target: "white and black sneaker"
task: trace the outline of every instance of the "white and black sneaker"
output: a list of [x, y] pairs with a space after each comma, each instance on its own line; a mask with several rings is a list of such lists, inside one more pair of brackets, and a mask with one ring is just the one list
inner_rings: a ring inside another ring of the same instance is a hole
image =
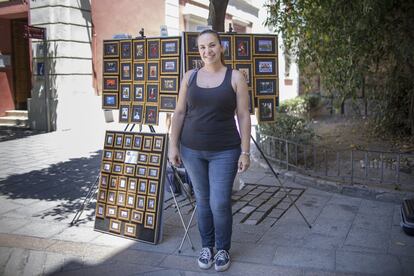
[[198, 260], [198, 264], [201, 269], [208, 269], [212, 266], [214, 261], [213, 257], [213, 253], [211, 248], [205, 247], [201, 249], [200, 254]]
[[230, 266], [230, 257], [228, 251], [224, 250], [219, 250], [215, 256], [214, 258], [215, 262], [215, 270], [219, 272], [227, 270]]

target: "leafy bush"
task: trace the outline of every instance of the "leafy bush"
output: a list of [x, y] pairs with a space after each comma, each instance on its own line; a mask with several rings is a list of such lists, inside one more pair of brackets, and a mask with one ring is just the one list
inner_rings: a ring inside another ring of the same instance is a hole
[[292, 116], [308, 119], [311, 117], [311, 112], [318, 108], [320, 104], [320, 96], [316, 94], [307, 94], [291, 99], [283, 101], [280, 105], [278, 110], [282, 113], [285, 113]]

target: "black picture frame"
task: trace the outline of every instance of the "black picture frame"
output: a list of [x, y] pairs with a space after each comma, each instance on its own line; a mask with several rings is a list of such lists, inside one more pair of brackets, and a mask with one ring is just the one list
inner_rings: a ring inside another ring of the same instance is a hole
[[112, 148], [114, 144], [115, 137], [115, 133], [107, 131], [105, 134], [105, 138], [104, 147], [107, 148]]
[[129, 123], [130, 121], [131, 116], [130, 115], [130, 103], [128, 102], [122, 102], [120, 103], [119, 112], [119, 122], [122, 123]]
[[160, 79], [160, 93], [165, 93], [178, 94], [178, 89], [179, 77], [177, 76], [161, 76]]
[[161, 41], [161, 55], [162, 57], [171, 56], [177, 56], [181, 53], [179, 52], [181, 48], [180, 45], [180, 37], [176, 37], [178, 38], [166, 38], [168, 39], [162, 38]]
[[132, 41], [130, 40], [121, 40], [120, 43], [120, 57], [121, 61], [123, 59], [129, 60], [132, 59]]
[[158, 187], [158, 181], [154, 180], [149, 180], [148, 185], [148, 195], [152, 195], [156, 196], [157, 195]]
[[193, 69], [199, 69], [204, 66], [204, 63], [199, 55], [186, 55], [186, 71]]
[[223, 48], [224, 60], [227, 61], [231, 61], [233, 58], [233, 35], [224, 34], [220, 34], [220, 36], [221, 44]]
[[153, 140], [152, 151], [157, 152], [162, 152], [164, 145], [163, 146], [164, 141], [164, 137], [160, 136], [154, 136]]
[[103, 74], [106, 75], [118, 75], [119, 73], [119, 60], [115, 59], [104, 59], [103, 62]]
[[158, 81], [159, 79], [160, 72], [159, 68], [160, 64], [159, 61], [148, 61], [147, 64], [147, 81]]
[[127, 101], [131, 101], [131, 84], [129, 83], [121, 83], [120, 86], [120, 101], [123, 102]]
[[133, 44], [134, 60], [139, 61], [145, 61], [146, 59], [146, 43], [145, 39], [139, 39], [137, 40], [133, 40]]
[[277, 58], [275, 57], [261, 57], [257, 58], [254, 58], [254, 66], [255, 76], [277, 76], [278, 68]]
[[255, 90], [255, 95], [256, 97], [265, 96], [277, 96], [278, 94], [278, 82], [277, 78], [273, 77], [258, 77], [256, 78], [255, 79], [255, 86], [254, 84]]
[[133, 85], [133, 89], [132, 100], [134, 103], [141, 103], [145, 102], [145, 83], [134, 83]]
[[134, 62], [133, 65], [133, 73], [134, 75], [133, 80], [136, 81], [145, 81], [146, 73], [146, 67], [144, 62]]
[[253, 40], [254, 38], [254, 55], [272, 56], [276, 56], [277, 54], [277, 36], [273, 35], [254, 35]]
[[169, 57], [167, 58], [161, 58], [161, 74], [171, 74], [176, 75], [174, 74], [179, 74], [179, 58], [177, 57]]
[[175, 110], [178, 98], [178, 96], [176, 95], [165, 95], [161, 94], [160, 97], [160, 111], [167, 112], [172, 112]]
[[119, 81], [118, 76], [103, 76], [103, 91], [113, 91], [118, 92], [119, 86]]
[[122, 149], [123, 145], [123, 143], [124, 135], [121, 133], [115, 133], [114, 146], [114, 148], [117, 148]]
[[156, 217], [154, 213], [145, 212], [144, 227], [145, 228], [154, 229], [155, 227], [155, 223]]
[[131, 123], [142, 124], [143, 120], [143, 116], [144, 106], [143, 104], [132, 104], [131, 113]]
[[103, 93], [102, 96], [102, 108], [105, 109], [118, 109], [119, 107], [119, 98], [118, 100], [119, 94], [117, 93]]
[[235, 35], [234, 38], [234, 61], [251, 61], [252, 59], [252, 36], [250, 35]]
[[115, 41], [107, 40], [108, 41], [103, 41], [103, 57], [106, 58], [115, 57], [119, 57], [119, 41]]
[[131, 221], [139, 224], [142, 224], [143, 222], [144, 215], [142, 211], [134, 210], [132, 210], [131, 217]]
[[239, 70], [242, 73], [246, 80], [248, 87], [252, 87], [253, 85], [253, 72], [252, 63], [248, 62], [250, 63], [244, 62], [246, 63], [235, 63], [235, 69]]
[[159, 114], [159, 110], [158, 105], [149, 105], [148, 103], [145, 107], [145, 117], [144, 123], [148, 125], [158, 125]]
[[133, 143], [133, 144], [132, 148], [136, 150], [140, 150], [142, 149], [143, 137], [141, 134], [134, 134]]
[[131, 81], [132, 79], [132, 66], [131, 62], [121, 62], [120, 65], [120, 78], [121, 82], [126, 81]]
[[158, 103], [159, 97], [159, 84], [157, 83], [147, 83], [146, 86], [146, 97], [145, 99], [146, 103]]
[[267, 123], [276, 121], [275, 120], [275, 97], [261, 97], [263, 98], [258, 98], [258, 122], [267, 122]]
[[198, 34], [200, 33], [194, 32], [185, 32], [185, 49], [187, 54], [199, 54], [198, 47], [197, 38], [198, 40]]
[[147, 39], [147, 60], [158, 59], [160, 58], [160, 39]]
[[148, 180], [146, 179], [139, 179], [138, 183], [137, 192], [139, 194], [146, 195], [148, 186]]
[[152, 136], [144, 136], [143, 139], [143, 145], [142, 149], [146, 151], [150, 151], [152, 150], [153, 138]]

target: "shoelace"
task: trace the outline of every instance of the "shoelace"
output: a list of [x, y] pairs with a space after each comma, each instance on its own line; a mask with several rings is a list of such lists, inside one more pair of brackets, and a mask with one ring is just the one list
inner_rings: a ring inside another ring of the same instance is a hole
[[202, 248], [201, 252], [200, 253], [200, 257], [201, 259], [205, 259], [210, 260], [211, 258], [211, 253], [209, 249], [207, 248]]
[[216, 255], [214, 259], [215, 259], [215, 261], [219, 260], [226, 261], [224, 260], [229, 259], [229, 255], [226, 250], [219, 250]]

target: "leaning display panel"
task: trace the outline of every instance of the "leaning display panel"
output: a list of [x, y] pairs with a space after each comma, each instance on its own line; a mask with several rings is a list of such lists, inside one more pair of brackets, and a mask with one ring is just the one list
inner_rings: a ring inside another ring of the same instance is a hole
[[96, 209], [95, 230], [154, 244], [158, 243], [161, 238], [162, 212], [165, 174], [166, 168], [166, 156], [167, 134], [107, 131], [105, 137]]

